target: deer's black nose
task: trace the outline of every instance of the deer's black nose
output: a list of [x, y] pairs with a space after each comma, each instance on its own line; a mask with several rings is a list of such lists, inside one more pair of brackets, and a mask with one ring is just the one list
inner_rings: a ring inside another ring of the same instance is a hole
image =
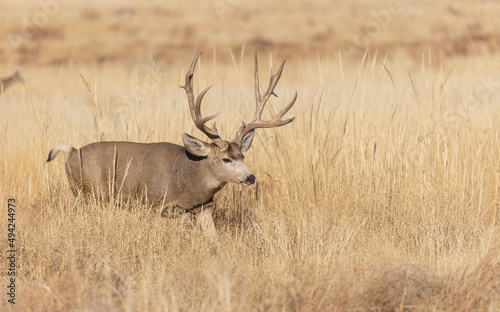
[[246, 178], [246, 182], [250, 185], [255, 183], [256, 178], [253, 174], [251, 175]]

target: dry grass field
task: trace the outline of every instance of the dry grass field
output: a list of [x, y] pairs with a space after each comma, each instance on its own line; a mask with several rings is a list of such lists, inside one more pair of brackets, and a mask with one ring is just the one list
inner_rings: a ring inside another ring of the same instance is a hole
[[[333, 6], [330, 1], [221, 1], [164, 3], [160, 1], [21, 2], [14, 4], [1, 0], [0, 74], [6, 76], [19, 66], [25, 81], [0, 94], [0, 229], [0, 299], [1, 311], [500, 311], [500, 82], [498, 2], [482, 1], [440, 1], [341, 1]], [[195, 53], [204, 51], [195, 75], [195, 90], [214, 84], [204, 100], [204, 113], [223, 111], [216, 121], [222, 137], [232, 138], [241, 121], [250, 121], [255, 107], [253, 84], [253, 50], [259, 50], [261, 84], [286, 56], [284, 73], [266, 112], [266, 119], [277, 112], [298, 91], [297, 102], [287, 116], [297, 116], [294, 122], [282, 128], [258, 130], [252, 147], [246, 154], [246, 162], [259, 181], [250, 187], [229, 184], [216, 197], [217, 207], [215, 221], [221, 244], [217, 249], [200, 231], [190, 215], [167, 218], [140, 205], [124, 207], [107, 202], [81, 203], [72, 196], [64, 171], [64, 156], [46, 165], [47, 152], [57, 144], [71, 144], [77, 148], [98, 140], [165, 141], [180, 144], [184, 131], [206, 141], [190, 119], [184, 91], [178, 87]], [[15, 198], [15, 295], [15, 305], [9, 303], [10, 263], [8, 198]], [[40, 24], [23, 30], [25, 20]], [[40, 3], [51, 3], [46, 12]]]

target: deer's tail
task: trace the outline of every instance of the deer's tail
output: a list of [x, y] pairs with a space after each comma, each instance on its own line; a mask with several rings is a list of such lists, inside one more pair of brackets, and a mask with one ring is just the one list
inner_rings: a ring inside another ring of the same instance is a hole
[[46, 162], [49, 162], [56, 158], [57, 156], [61, 151], [65, 153], [66, 157], [68, 157], [71, 152], [75, 151], [77, 150], [73, 147], [69, 145], [59, 145], [55, 147], [49, 152]]

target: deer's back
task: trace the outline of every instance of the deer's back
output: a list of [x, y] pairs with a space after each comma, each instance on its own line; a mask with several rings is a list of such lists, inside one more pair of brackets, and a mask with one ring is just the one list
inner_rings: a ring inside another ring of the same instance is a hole
[[158, 143], [137, 143], [116, 141], [118, 142], [100, 142], [92, 143], [72, 152], [68, 158], [66, 168], [68, 176], [74, 188], [87, 194], [94, 192], [104, 200], [114, 193], [132, 197], [147, 196], [150, 202], [162, 197], [175, 179], [175, 174], [179, 167], [187, 156], [185, 148], [175, 144], [162, 142]]

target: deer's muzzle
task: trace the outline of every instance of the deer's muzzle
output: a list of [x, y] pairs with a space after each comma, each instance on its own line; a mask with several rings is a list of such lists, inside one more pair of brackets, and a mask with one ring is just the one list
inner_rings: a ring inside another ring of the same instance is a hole
[[242, 184], [249, 185], [251, 185], [255, 183], [256, 177], [252, 174], [248, 176], [247, 177], [244, 182], [243, 180], [242, 183]]

